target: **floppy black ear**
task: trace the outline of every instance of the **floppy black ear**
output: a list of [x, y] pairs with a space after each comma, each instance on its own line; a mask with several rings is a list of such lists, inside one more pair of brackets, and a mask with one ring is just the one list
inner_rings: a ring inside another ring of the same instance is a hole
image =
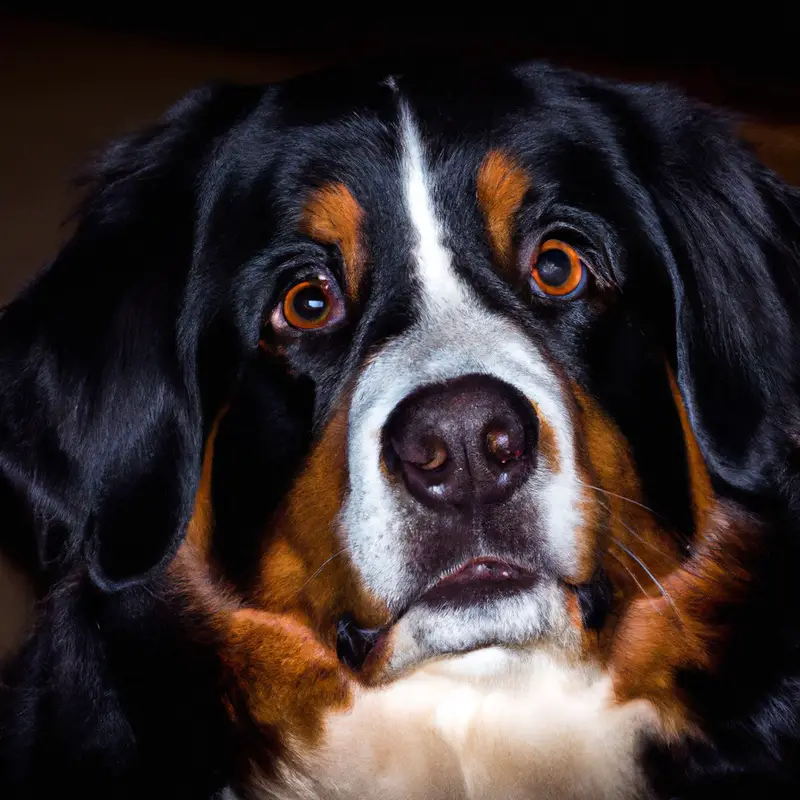
[[678, 383], [695, 433], [713, 478], [743, 492], [756, 492], [779, 485], [774, 471], [784, 462], [797, 421], [800, 338], [800, 197], [764, 166], [735, 137], [727, 121], [709, 109], [673, 98], [655, 105], [663, 109], [657, 165], [648, 182], [663, 239], [658, 258], [666, 265], [673, 294], [670, 327], [674, 332], [673, 348]]
[[[216, 87], [199, 90], [174, 107], [156, 127], [113, 146], [102, 161], [78, 216], [75, 234], [55, 260], [0, 316], [0, 490], [6, 520], [12, 516], [35, 536], [39, 569], [47, 578], [61, 576], [79, 560], [85, 561], [96, 584], [110, 591], [143, 579], [175, 554], [190, 516], [200, 469], [205, 428], [216, 411], [201, 389], [225, 379], [223, 367], [208, 358], [200, 368], [201, 352], [214, 350], [207, 340], [220, 290], [199, 291], [192, 267], [198, 209], [203, 203], [204, 172], [217, 140], [258, 99], [255, 89]], [[220, 368], [219, 376], [201, 373]]]

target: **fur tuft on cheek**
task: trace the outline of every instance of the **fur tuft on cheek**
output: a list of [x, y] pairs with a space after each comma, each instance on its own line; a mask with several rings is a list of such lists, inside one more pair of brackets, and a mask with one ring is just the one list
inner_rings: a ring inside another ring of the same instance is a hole
[[663, 581], [664, 594], [660, 597], [636, 600], [623, 618], [614, 642], [611, 664], [615, 677], [615, 692], [621, 703], [634, 699], [648, 699], [658, 708], [671, 731], [677, 734], [693, 731], [692, 711], [684, 702], [678, 680], [680, 672], [691, 671], [713, 674], [724, 655], [735, 617], [735, 608], [745, 602], [751, 582], [748, 564], [753, 553], [758, 551], [763, 533], [757, 523], [737, 509], [721, 505], [709, 517], [692, 556]]
[[662, 580], [655, 595], [635, 599], [623, 617], [614, 640], [611, 658], [617, 695], [623, 702], [633, 698], [648, 699], [660, 710], [670, 732], [677, 734], [693, 730], [692, 712], [684, 703], [678, 681], [680, 672], [691, 671], [712, 674], [725, 649], [731, 626], [720, 621], [732, 618], [730, 610], [743, 601], [751, 580], [747, 565], [759, 534], [759, 526], [737, 508], [721, 503], [715, 498], [707, 469], [688, 419], [685, 406], [672, 371], [667, 368], [671, 389], [684, 437], [696, 541], [692, 554], [685, 562], [678, 561]]
[[257, 731], [257, 746], [249, 751], [253, 757], [268, 764], [289, 745], [302, 742], [305, 749], [320, 740], [326, 713], [333, 709], [344, 709], [351, 701], [352, 676], [339, 662], [335, 650], [325, 645], [300, 614], [267, 612], [247, 607], [243, 599], [217, 576], [212, 575], [204, 552], [188, 541], [181, 549], [170, 568], [173, 583], [183, 599], [187, 618], [193, 620], [193, 633], [197, 639], [213, 645], [219, 657], [221, 694], [231, 719], [240, 732]]

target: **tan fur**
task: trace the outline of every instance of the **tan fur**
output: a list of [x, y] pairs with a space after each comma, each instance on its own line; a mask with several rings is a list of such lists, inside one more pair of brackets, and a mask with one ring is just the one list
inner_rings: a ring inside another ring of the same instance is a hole
[[487, 234], [496, 259], [503, 268], [508, 269], [513, 265], [513, 234], [516, 215], [530, 186], [530, 179], [521, 166], [507, 153], [497, 150], [492, 150], [485, 157], [478, 172], [476, 192], [478, 204], [483, 212], [485, 219]]
[[186, 541], [199, 551], [203, 556], [205, 560], [210, 560], [213, 528], [213, 513], [211, 492], [215, 443], [220, 424], [229, 407], [225, 406], [218, 414], [207, 437], [199, 486], [196, 494], [193, 514], [187, 527]]
[[358, 301], [366, 263], [362, 232], [364, 212], [349, 188], [341, 183], [330, 183], [314, 192], [306, 204], [301, 225], [303, 232], [322, 243], [337, 245], [341, 252], [344, 264], [345, 280], [345, 291], [351, 301]]
[[714, 676], [729, 644], [732, 622], [749, 596], [752, 581], [747, 563], [763, 542], [763, 530], [757, 520], [731, 504], [720, 501], [713, 513], [709, 513], [706, 529], [699, 532], [691, 556], [664, 580], [664, 596], [652, 600], [637, 599], [622, 620], [615, 638], [611, 662], [615, 678], [615, 692], [622, 702], [627, 698], [647, 698], [657, 708], [667, 728], [676, 735], [698, 735], [692, 709], [686, 706], [679, 688], [678, 677], [681, 671], [689, 670]]

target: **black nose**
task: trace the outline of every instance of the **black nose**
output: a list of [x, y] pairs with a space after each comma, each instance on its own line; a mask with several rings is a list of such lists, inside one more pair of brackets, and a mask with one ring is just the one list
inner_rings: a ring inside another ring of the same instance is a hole
[[493, 377], [481, 375], [469, 375], [423, 388], [403, 400], [392, 413], [384, 429], [384, 458], [390, 472], [401, 475], [410, 493], [421, 502], [432, 507], [478, 505], [503, 502], [509, 498], [528, 476], [534, 463], [538, 429], [538, 422], [532, 406], [514, 387]]

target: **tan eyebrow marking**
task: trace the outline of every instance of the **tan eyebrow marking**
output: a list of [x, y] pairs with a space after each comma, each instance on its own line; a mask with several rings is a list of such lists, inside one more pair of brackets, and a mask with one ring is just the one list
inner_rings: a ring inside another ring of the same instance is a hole
[[344, 262], [345, 293], [352, 302], [358, 300], [360, 287], [364, 274], [366, 259], [363, 243], [362, 227], [364, 212], [350, 190], [342, 182], [334, 182], [317, 189], [310, 197], [305, 206], [301, 223], [301, 230], [309, 236], [321, 243], [338, 245]]
[[530, 186], [530, 179], [522, 167], [509, 155], [499, 150], [492, 150], [485, 157], [480, 167], [477, 178], [477, 200], [484, 214], [490, 243], [496, 259], [502, 267], [509, 267], [512, 262], [514, 219]]

